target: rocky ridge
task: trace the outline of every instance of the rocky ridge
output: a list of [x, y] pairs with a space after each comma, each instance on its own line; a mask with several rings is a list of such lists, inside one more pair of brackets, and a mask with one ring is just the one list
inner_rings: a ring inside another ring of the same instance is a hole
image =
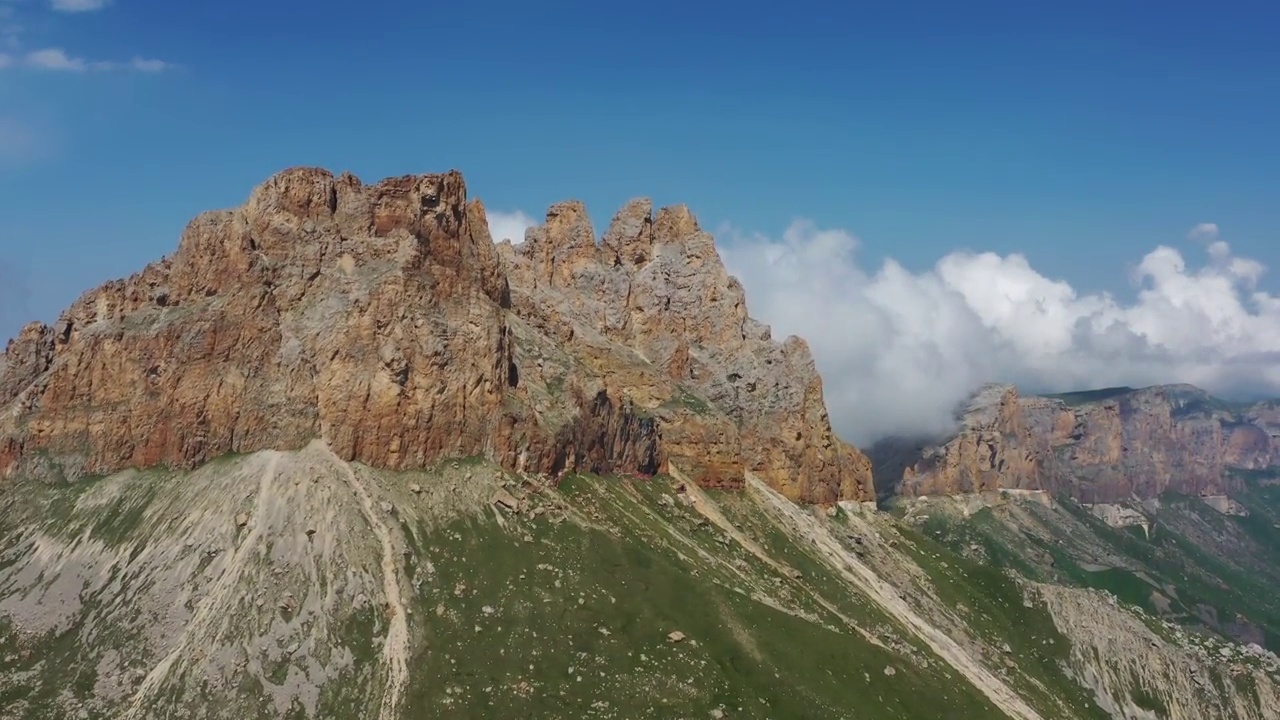
[[961, 414], [959, 432], [939, 444], [922, 443], [912, 448], [884, 443], [875, 450], [883, 481], [899, 482], [902, 495], [942, 495], [1012, 489], [1065, 493], [1084, 503], [1108, 503], [1153, 498], [1168, 490], [1194, 496], [1227, 496], [1237, 487], [1240, 471], [1260, 471], [1280, 466], [1280, 428], [1272, 403], [1235, 407], [1189, 385], [1158, 386], [1141, 389], [1119, 388], [1051, 396], [1023, 396], [1012, 386], [990, 385], [976, 393]]
[[[748, 316], [743, 288], [725, 269], [710, 237], [684, 205], [653, 211], [650, 200], [632, 200], [615, 215], [599, 244], [584, 206], [575, 202], [557, 204], [548, 211], [545, 224], [531, 230], [523, 244], [502, 243], [498, 248], [511, 281], [515, 313], [534, 326], [561, 329], [560, 337], [580, 357], [593, 355], [592, 348], [609, 348], [614, 358], [605, 371], [626, 394], [645, 395], [657, 389], [672, 398], [657, 411], [664, 421], [664, 440], [690, 464], [703, 467], [704, 485], [740, 487], [745, 469], [758, 474], [791, 499], [866, 499], [872, 497], [870, 463], [858, 450], [834, 437], [823, 398], [822, 384], [807, 344], [797, 336], [775, 343], [769, 327]], [[625, 369], [645, 370], [643, 378]], [[691, 423], [688, 410], [700, 418]]]
[[870, 464], [862, 454], [833, 436], [809, 348], [796, 337], [779, 344], [747, 314], [742, 287], [726, 273], [711, 240], [684, 206], [653, 211], [648, 201], [634, 201], [620, 211], [599, 245], [581, 203], [557, 203], [521, 246], [493, 245], [482, 203], [469, 199], [460, 173], [398, 177], [367, 186], [351, 175], [297, 167], [271, 177], [238, 209], [201, 214], [187, 226], [175, 255], [84, 294], [52, 325], [30, 324], [0, 358], [0, 476], [40, 466], [74, 476], [158, 465], [189, 468], [229, 452], [300, 448], [319, 437], [342, 459], [388, 469], [422, 468], [443, 457], [485, 456], [514, 471], [556, 474], [567, 470], [654, 474], [675, 463], [705, 486], [737, 487], [751, 470], [792, 499], [815, 502], [871, 498]]

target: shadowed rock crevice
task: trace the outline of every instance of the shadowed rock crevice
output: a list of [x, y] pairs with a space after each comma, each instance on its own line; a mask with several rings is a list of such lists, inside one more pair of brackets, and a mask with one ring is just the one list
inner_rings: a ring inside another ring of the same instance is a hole
[[660, 434], [657, 421], [652, 417], [642, 416], [630, 403], [618, 403], [611, 399], [605, 391], [601, 390], [591, 398], [579, 398], [581, 412], [571, 424], [561, 429], [556, 441], [557, 452], [550, 469], [552, 473], [575, 472], [608, 473], [618, 471], [630, 471], [648, 475], [657, 474], [665, 463], [660, 448]]

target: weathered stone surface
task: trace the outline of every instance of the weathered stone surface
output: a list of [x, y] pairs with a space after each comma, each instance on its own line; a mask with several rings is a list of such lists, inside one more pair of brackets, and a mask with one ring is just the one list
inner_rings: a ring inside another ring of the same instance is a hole
[[[441, 456], [491, 454], [511, 459], [527, 452], [525, 445], [503, 446], [503, 440], [539, 445], [532, 470], [552, 470], [557, 443], [594, 449], [597, 437], [579, 438], [570, 430], [532, 426], [519, 438], [501, 432], [512, 420], [503, 403], [518, 381], [507, 320], [508, 288], [479, 203], [468, 204], [458, 173], [389, 179], [367, 188], [349, 174], [336, 178], [322, 170], [294, 168], [257, 187], [243, 209], [203, 214], [188, 225], [176, 254], [129, 279], [109, 283], [81, 297], [52, 328], [29, 327], [7, 350], [0, 388], [15, 406], [0, 424], [0, 471], [11, 472], [21, 459], [41, 450], [69, 460], [76, 472], [105, 472], [127, 466], [193, 466], [225, 452], [301, 447], [313, 437], [323, 437], [340, 457], [389, 468], [420, 467]], [[593, 457], [592, 469], [611, 470], [614, 459], [654, 454], [652, 447], [642, 451], [612, 448]], [[598, 403], [586, 408], [598, 418], [603, 413]]]
[[390, 469], [417, 468], [449, 456], [487, 455], [513, 470], [557, 474], [565, 470], [656, 474], [674, 462], [708, 486], [737, 487], [750, 469], [793, 498], [825, 502], [870, 497], [870, 473], [865, 458], [832, 435], [814, 362], [800, 339], [772, 342], [768, 329], [747, 317], [742, 288], [726, 274], [711, 241], [684, 207], [663, 209], [655, 218], [647, 200], [623, 207], [600, 245], [584, 208], [577, 201], [556, 204], [520, 248], [493, 245], [482, 204], [469, 200], [459, 173], [390, 178], [368, 187], [351, 175], [297, 167], [270, 178], [240, 208], [201, 214], [186, 227], [176, 252], [125, 280], [112, 281], [83, 295], [51, 326], [30, 324], [0, 357], [0, 475], [53, 458], [66, 473], [103, 473], [131, 466], [195, 466], [224, 453], [299, 448], [320, 437], [342, 458]]
[[917, 461], [908, 463], [901, 477], [901, 492], [908, 495], [951, 494], [1000, 489], [1032, 489], [1067, 494], [1087, 503], [1115, 503], [1134, 497], [1147, 499], [1168, 491], [1208, 497], [1228, 494], [1239, 483], [1233, 469], [1257, 470], [1280, 465], [1280, 434], [1265, 422], [1268, 405], [1237, 409], [1191, 386], [1179, 385], [1075, 394], [1062, 399], [1020, 396], [1012, 386], [990, 386], [977, 393], [963, 415], [961, 430], [945, 443], [922, 450]]
[[40, 323], [31, 323], [22, 328], [17, 337], [9, 341], [5, 353], [0, 356], [0, 407], [12, 402], [41, 375], [46, 371], [53, 361], [55, 340], [53, 328]]
[[53, 328], [53, 357], [46, 372], [29, 383], [22, 406], [0, 426], [10, 452], [0, 459], [0, 469], [9, 472], [18, 458], [38, 450], [81, 459], [77, 470], [97, 473], [129, 466], [193, 466], [225, 452], [300, 447], [313, 437], [323, 437], [340, 456], [384, 467], [415, 467], [443, 454], [478, 454], [488, 449], [493, 418], [499, 413], [510, 357], [502, 306], [506, 289], [491, 241], [470, 224], [462, 178], [455, 173], [391, 179], [367, 188], [348, 175], [337, 178], [321, 170], [297, 169], [278, 174], [256, 189], [243, 209], [201, 215], [189, 225], [173, 258], [152, 265], [128, 280], [112, 282], [88, 293], [67, 310]]
[[543, 225], [528, 231], [526, 243], [499, 245], [512, 287], [514, 311], [534, 326], [557, 328], [558, 337], [578, 354], [612, 354], [603, 371], [607, 377], [643, 368], [645, 378], [633, 377], [619, 384], [659, 416], [667, 455], [695, 468], [701, 485], [740, 486], [744, 469], [752, 471], [792, 499], [826, 502], [873, 497], [869, 463], [865, 456], [833, 435], [823, 398], [822, 385], [807, 345], [795, 336], [781, 343], [772, 340], [769, 328], [748, 317], [742, 286], [726, 272], [712, 240], [685, 206], [663, 208], [654, 215], [650, 200], [631, 200], [614, 218], [599, 245], [584, 207], [572, 202], [552, 206]]

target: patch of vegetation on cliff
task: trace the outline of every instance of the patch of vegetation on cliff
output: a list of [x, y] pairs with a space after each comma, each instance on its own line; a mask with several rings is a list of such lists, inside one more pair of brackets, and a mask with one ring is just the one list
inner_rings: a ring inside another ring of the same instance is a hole
[[[1272, 486], [1280, 484], [1280, 466], [1262, 469], [1227, 468], [1226, 472], [1229, 476], [1243, 481], [1246, 485], [1263, 486]], [[1273, 496], [1269, 500], [1280, 500], [1280, 498]]]
[[[0, 618], [0, 687], [0, 708], [22, 708], [24, 714], [18, 716], [31, 718], [62, 717], [69, 707], [80, 707], [85, 713], [78, 716], [93, 719], [112, 717], [95, 704], [96, 687], [104, 658], [109, 654], [119, 658], [129, 656], [140, 644], [139, 638], [123, 630], [119, 620], [130, 617], [131, 609], [126, 607], [104, 620], [90, 620], [105, 616], [109, 606], [105, 591], [84, 595], [80, 598], [82, 609], [68, 624], [38, 635], [20, 631], [8, 619]], [[118, 682], [127, 682], [132, 676], [123, 676]]]
[[1169, 709], [1167, 705], [1160, 696], [1140, 685], [1135, 685], [1130, 692], [1130, 698], [1135, 705], [1139, 708], [1155, 714], [1159, 717], [1169, 717]]
[[564, 395], [566, 387], [566, 376], [562, 375], [557, 375], [547, 380], [546, 385], [546, 389], [549, 394], [554, 397], [559, 397]]
[[[1280, 649], [1280, 597], [1276, 593], [1276, 561], [1280, 556], [1280, 530], [1274, 526], [1280, 521], [1280, 511], [1246, 492], [1240, 496], [1251, 512], [1247, 517], [1223, 516], [1197, 499], [1189, 498], [1167, 501], [1151, 541], [1156, 551], [1150, 565], [1162, 581], [1178, 589], [1183, 605], [1190, 609], [1202, 605], [1214, 608], [1219, 618], [1244, 617], [1264, 631], [1267, 647]], [[1204, 525], [1217, 528], [1217, 522], [1226, 528], [1212, 536], [1224, 539], [1217, 543], [1207, 543], [1198, 539]], [[1199, 623], [1203, 619], [1196, 614], [1188, 620]]]
[[1070, 406], [1077, 406], [1109, 400], [1134, 392], [1134, 388], [1123, 386], [1084, 391], [1079, 391], [1044, 395], [1046, 397], [1059, 400]]
[[783, 567], [790, 582], [779, 582], [780, 587], [802, 598], [801, 602], [812, 602], [817, 610], [825, 615], [833, 608], [843, 617], [864, 626], [871, 627], [890, 623], [889, 619], [860, 594], [852, 593], [846, 582], [834, 574], [827, 563], [813, 554], [809, 548], [798, 543], [770, 518], [763, 515], [749, 498], [739, 493], [719, 492], [714, 494], [720, 511], [738, 528], [758, 544], [772, 559]]
[[667, 409], [677, 409], [684, 408], [698, 415], [708, 415], [715, 411], [710, 404], [702, 398], [681, 386], [677, 388], [677, 393], [660, 407]]
[[142, 522], [157, 491], [157, 485], [162, 479], [157, 472], [137, 473], [128, 492], [120, 492], [107, 506], [98, 509], [98, 516], [91, 531], [94, 537], [100, 539], [109, 546], [118, 547], [125, 543]]

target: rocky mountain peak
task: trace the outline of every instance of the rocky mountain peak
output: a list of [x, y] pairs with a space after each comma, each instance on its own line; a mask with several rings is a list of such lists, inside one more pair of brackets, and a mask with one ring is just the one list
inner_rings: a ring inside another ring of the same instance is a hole
[[[501, 249], [515, 295], [515, 310], [539, 326], [569, 323], [584, 342], [608, 341], [664, 371], [666, 378], [706, 401], [730, 420], [717, 445], [741, 448], [747, 467], [794, 497], [833, 499], [840, 497], [872, 498], [869, 461], [856, 450], [838, 440], [832, 433], [816, 368], [807, 344], [798, 338], [774, 343], [768, 327], [749, 317], [742, 285], [728, 274], [711, 238], [685, 205], [663, 208], [654, 215], [651, 201], [637, 198], [618, 211], [599, 245], [585, 241], [593, 236], [590, 221], [577, 203], [554, 205], [543, 226], [529, 230], [526, 243]], [[735, 463], [712, 473], [721, 478], [741, 476]]]
[[1007, 411], [1010, 406], [1018, 403], [1019, 397], [1017, 388], [1013, 385], [992, 383], [984, 385], [971, 395], [962, 408], [958, 418], [965, 428], [982, 428], [992, 426], [1001, 414]]
[[658, 238], [670, 241], [690, 238], [696, 236], [702, 232], [696, 219], [686, 205], [681, 204], [661, 208], [654, 222], [655, 232]]
[[565, 288], [571, 284], [572, 268], [581, 263], [592, 263], [597, 261], [598, 250], [593, 227], [583, 204], [578, 201], [565, 201], [551, 206], [546, 212], [544, 224], [527, 231], [525, 242], [519, 246], [522, 253], [528, 256], [537, 268], [529, 279], [537, 284], [552, 288]]
[[741, 285], [726, 273], [712, 240], [684, 205], [654, 211], [649, 200], [633, 200], [619, 211], [599, 245], [586, 208], [577, 200], [555, 204], [522, 244], [493, 245], [482, 203], [470, 200], [459, 172], [389, 178], [372, 185], [318, 168], [291, 168], [258, 185], [240, 208], [200, 214], [187, 225], [174, 255], [84, 294], [53, 326], [31, 325], [10, 344], [0, 364], [0, 475], [52, 462], [70, 474], [107, 472], [131, 466], [194, 466], [227, 452], [298, 448], [319, 437], [342, 458], [391, 469], [420, 467], [447, 456], [485, 455], [514, 470], [553, 473], [569, 470], [650, 473], [677, 467], [707, 485], [735, 487], [752, 471], [794, 499], [824, 502], [872, 497], [867, 459], [833, 436], [812, 359], [803, 341], [772, 342], [768, 328], [749, 318]]
[[615, 257], [615, 262], [632, 268], [642, 265], [651, 259], [654, 240], [652, 209], [652, 201], [647, 198], [638, 198], [628, 202], [616, 213], [603, 237], [602, 246]]

